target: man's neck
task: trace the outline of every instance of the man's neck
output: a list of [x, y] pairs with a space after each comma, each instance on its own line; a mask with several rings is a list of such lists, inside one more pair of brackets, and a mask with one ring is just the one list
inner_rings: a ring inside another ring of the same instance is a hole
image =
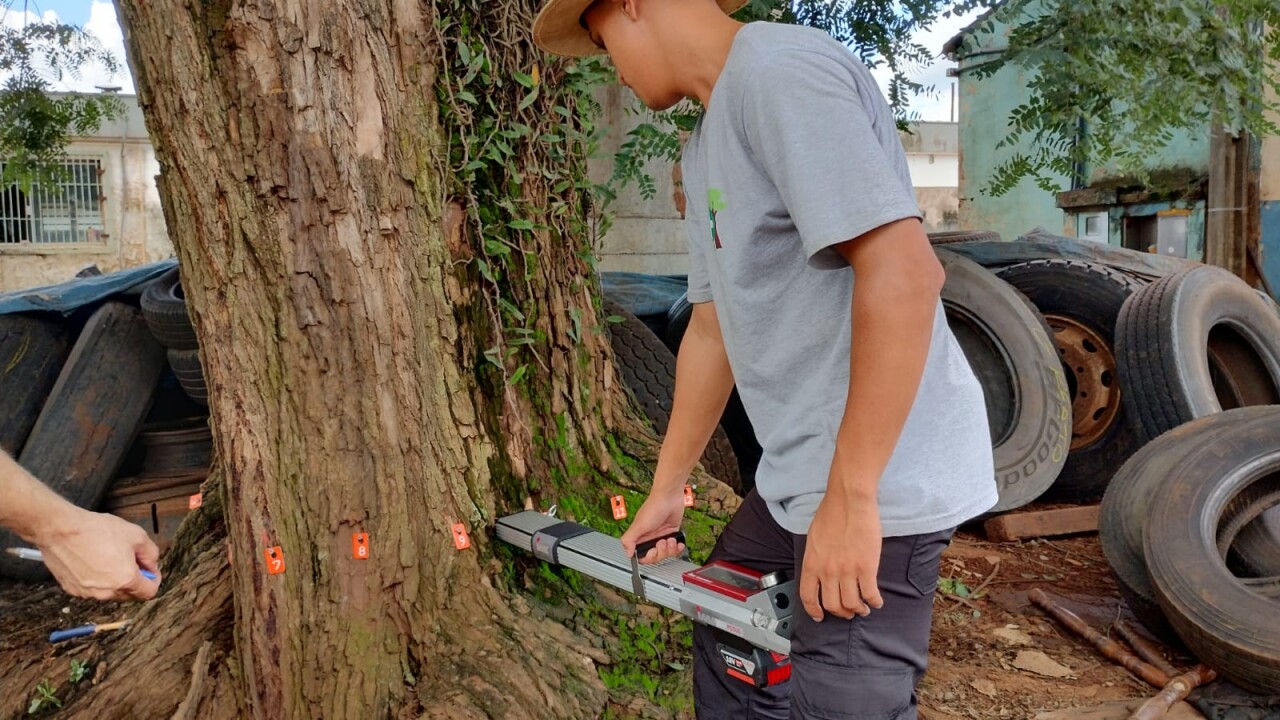
[[727, 61], [737, 33], [744, 25], [720, 12], [714, 5], [699, 3], [678, 37], [678, 49], [671, 54], [673, 67], [681, 68], [684, 81], [683, 91], [686, 96], [699, 100], [705, 108], [709, 108], [712, 94]]

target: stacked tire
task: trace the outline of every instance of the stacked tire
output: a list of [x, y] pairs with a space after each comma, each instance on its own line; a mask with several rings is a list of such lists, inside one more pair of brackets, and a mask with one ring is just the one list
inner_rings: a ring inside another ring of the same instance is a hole
[[1182, 644], [1241, 688], [1266, 695], [1280, 688], [1280, 623], [1275, 622], [1280, 606], [1280, 538], [1273, 521], [1280, 504], [1280, 405], [1232, 409], [1198, 418], [1166, 432], [1142, 448], [1116, 474], [1104, 497], [1100, 519], [1101, 544], [1128, 604], [1145, 626], [1167, 642]]
[[[613, 299], [606, 298], [603, 307], [605, 316], [618, 321], [606, 323], [609, 332], [611, 345], [621, 378], [660, 438], [666, 434], [674, 399], [675, 357], [658, 336], [641, 320]], [[737, 494], [744, 495], [750, 488], [744, 488], [737, 458], [727, 436], [722, 428], [717, 427], [701, 458], [704, 468], [714, 477], [730, 486]]]
[[156, 340], [165, 347], [169, 366], [183, 389], [190, 398], [201, 405], [207, 405], [208, 393], [199, 355], [199, 347], [195, 331], [189, 317], [181, 284], [179, 268], [175, 267], [147, 286], [140, 299], [140, 305], [148, 326]]

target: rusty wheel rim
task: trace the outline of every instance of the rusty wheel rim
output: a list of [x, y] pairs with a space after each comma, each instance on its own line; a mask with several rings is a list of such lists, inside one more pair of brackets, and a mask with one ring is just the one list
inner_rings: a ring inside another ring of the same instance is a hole
[[1050, 314], [1045, 317], [1054, 334], [1059, 353], [1072, 393], [1073, 431], [1070, 449], [1074, 451], [1092, 445], [1102, 438], [1115, 422], [1121, 406], [1120, 390], [1117, 381], [1116, 361], [1110, 343], [1090, 327], [1073, 318]]

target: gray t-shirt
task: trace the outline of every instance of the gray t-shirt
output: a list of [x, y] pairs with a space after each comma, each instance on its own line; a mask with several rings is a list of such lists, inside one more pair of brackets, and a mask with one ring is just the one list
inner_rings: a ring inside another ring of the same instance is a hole
[[[827, 34], [811, 28], [759, 22], [740, 29], [705, 114], [688, 140], [682, 159], [690, 262], [689, 301], [714, 301], [734, 378], [764, 453], [756, 475], [757, 489], [777, 521], [790, 532], [805, 534], [825, 490], [848, 389], [853, 271], [833, 246], [895, 220], [921, 216], [891, 112], [867, 68]], [[878, 500], [885, 537], [935, 532], [955, 526], [990, 509], [997, 501], [991, 444], [982, 391], [948, 326], [939, 301], [924, 376], [898, 444], [881, 479]]]

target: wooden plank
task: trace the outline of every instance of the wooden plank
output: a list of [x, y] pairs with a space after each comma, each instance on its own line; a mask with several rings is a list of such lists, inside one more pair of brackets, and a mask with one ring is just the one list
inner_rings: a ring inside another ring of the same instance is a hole
[[1005, 514], [987, 521], [984, 526], [988, 539], [1000, 542], [1014, 541], [1026, 538], [1049, 537], [1053, 536], [1097, 531], [1100, 505], [1088, 506]]

